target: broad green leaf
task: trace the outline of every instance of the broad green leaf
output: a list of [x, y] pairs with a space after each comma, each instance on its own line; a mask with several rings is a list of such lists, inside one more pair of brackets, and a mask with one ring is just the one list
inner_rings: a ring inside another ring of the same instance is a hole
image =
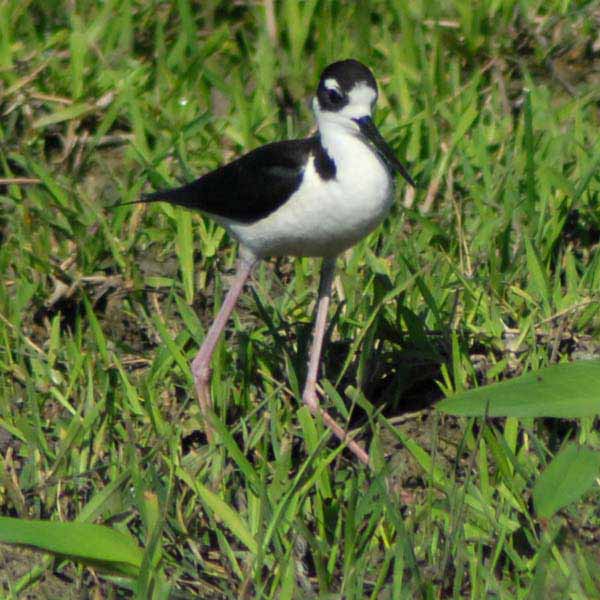
[[574, 444], [570, 444], [557, 454], [538, 479], [533, 490], [533, 499], [536, 512], [540, 517], [549, 518], [562, 508], [578, 500], [587, 492], [595, 486], [600, 475], [600, 453]]
[[88, 523], [43, 521], [0, 517], [0, 542], [31, 546], [44, 551], [112, 572], [135, 577], [142, 562], [143, 552], [132, 537], [108, 527]]
[[573, 363], [555, 365], [538, 371], [527, 373], [519, 377], [461, 393], [441, 401], [437, 406], [443, 412], [462, 416], [519, 417], [541, 417], [574, 418], [600, 414], [600, 361], [581, 361]]

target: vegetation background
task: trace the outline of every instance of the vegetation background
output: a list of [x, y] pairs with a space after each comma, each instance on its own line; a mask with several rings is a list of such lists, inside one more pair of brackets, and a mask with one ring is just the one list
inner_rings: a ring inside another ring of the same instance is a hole
[[[600, 518], [597, 490], [546, 520], [532, 510], [531, 483], [567, 439], [600, 447], [594, 419], [470, 419], [441, 416], [431, 405], [446, 395], [548, 364], [599, 355], [600, 217], [600, 10], [597, 2], [562, 0], [440, 0], [190, 2], [0, 0], [0, 515], [102, 524], [134, 535], [145, 556], [136, 579], [6, 546], [0, 547], [0, 579], [5, 597], [37, 597], [376, 598], [600, 598]], [[422, 186], [416, 193], [399, 185], [397, 203], [386, 223], [342, 258], [322, 379], [323, 401], [348, 422], [376, 458], [375, 475], [357, 464], [299, 405], [319, 264], [311, 259], [266, 261], [259, 267], [215, 356], [213, 394], [222, 426], [217, 444], [209, 447], [203, 434], [188, 366], [222, 298], [237, 250], [223, 230], [201, 216], [159, 204], [110, 210], [114, 203], [135, 200], [141, 192], [188, 180], [265, 142], [308, 135], [314, 123], [307, 103], [325, 64], [349, 56], [370, 65], [381, 87], [377, 124]]]

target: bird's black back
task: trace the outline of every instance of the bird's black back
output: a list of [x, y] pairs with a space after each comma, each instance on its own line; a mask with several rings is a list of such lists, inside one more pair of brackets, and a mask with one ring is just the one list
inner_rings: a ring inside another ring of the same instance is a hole
[[316, 170], [323, 179], [330, 179], [335, 176], [335, 164], [323, 148], [318, 135], [307, 139], [276, 142], [258, 148], [236, 160], [204, 175], [195, 181], [177, 188], [152, 193], [142, 197], [142, 202], [166, 201], [173, 204], [242, 222], [252, 222], [265, 217], [285, 203], [292, 194], [301, 184], [305, 167], [311, 154], [314, 156]]

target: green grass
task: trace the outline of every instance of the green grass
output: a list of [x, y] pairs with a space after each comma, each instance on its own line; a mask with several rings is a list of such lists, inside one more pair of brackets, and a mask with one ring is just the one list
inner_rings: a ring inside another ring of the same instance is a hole
[[[570, 440], [598, 449], [600, 442], [594, 420], [474, 419], [443, 417], [430, 406], [444, 396], [559, 361], [599, 355], [600, 185], [598, 14], [594, 2], [524, 0], [354, 3], [309, 0], [256, 3], [34, 2], [3, 1], [0, 10], [0, 515], [103, 524], [133, 535], [145, 552], [137, 581], [43, 558], [0, 573], [6, 598], [41, 589], [43, 572], [62, 572], [73, 598], [96, 592], [115, 598], [129, 587], [137, 597], [280, 598], [311, 597], [350, 598], [599, 598], [597, 490], [546, 520], [534, 514], [531, 487], [552, 456]], [[114, 203], [135, 200], [141, 192], [191, 178], [265, 142], [308, 134], [314, 121], [306, 103], [325, 64], [351, 55], [371, 66], [381, 86], [377, 124], [422, 186], [414, 196], [401, 185], [391, 217], [341, 259], [323, 376], [324, 402], [355, 426], [376, 459], [375, 473], [361, 467], [299, 406], [319, 268], [318, 261], [307, 259], [262, 262], [214, 358], [213, 399], [220, 422], [218, 443], [210, 447], [204, 438], [188, 365], [222, 299], [236, 256], [235, 244], [217, 225], [196, 215], [162, 205], [108, 209]], [[57, 587], [46, 594], [67, 598], [63, 581]]]

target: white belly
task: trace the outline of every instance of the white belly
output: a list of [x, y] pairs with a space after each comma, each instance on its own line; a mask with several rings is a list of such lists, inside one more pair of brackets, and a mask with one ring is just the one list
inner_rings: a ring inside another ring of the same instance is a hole
[[336, 177], [327, 181], [321, 180], [315, 170], [312, 157], [308, 162], [301, 187], [288, 200], [285, 204], [265, 218], [250, 224], [235, 223], [225, 219], [219, 219], [239, 240], [241, 244], [259, 257], [289, 255], [302, 256], [335, 256], [354, 244], [376, 227], [387, 214], [393, 199], [393, 182], [386, 168], [377, 156], [360, 140], [353, 136], [344, 136], [342, 148], [337, 147], [335, 154], [331, 154], [336, 164]]

